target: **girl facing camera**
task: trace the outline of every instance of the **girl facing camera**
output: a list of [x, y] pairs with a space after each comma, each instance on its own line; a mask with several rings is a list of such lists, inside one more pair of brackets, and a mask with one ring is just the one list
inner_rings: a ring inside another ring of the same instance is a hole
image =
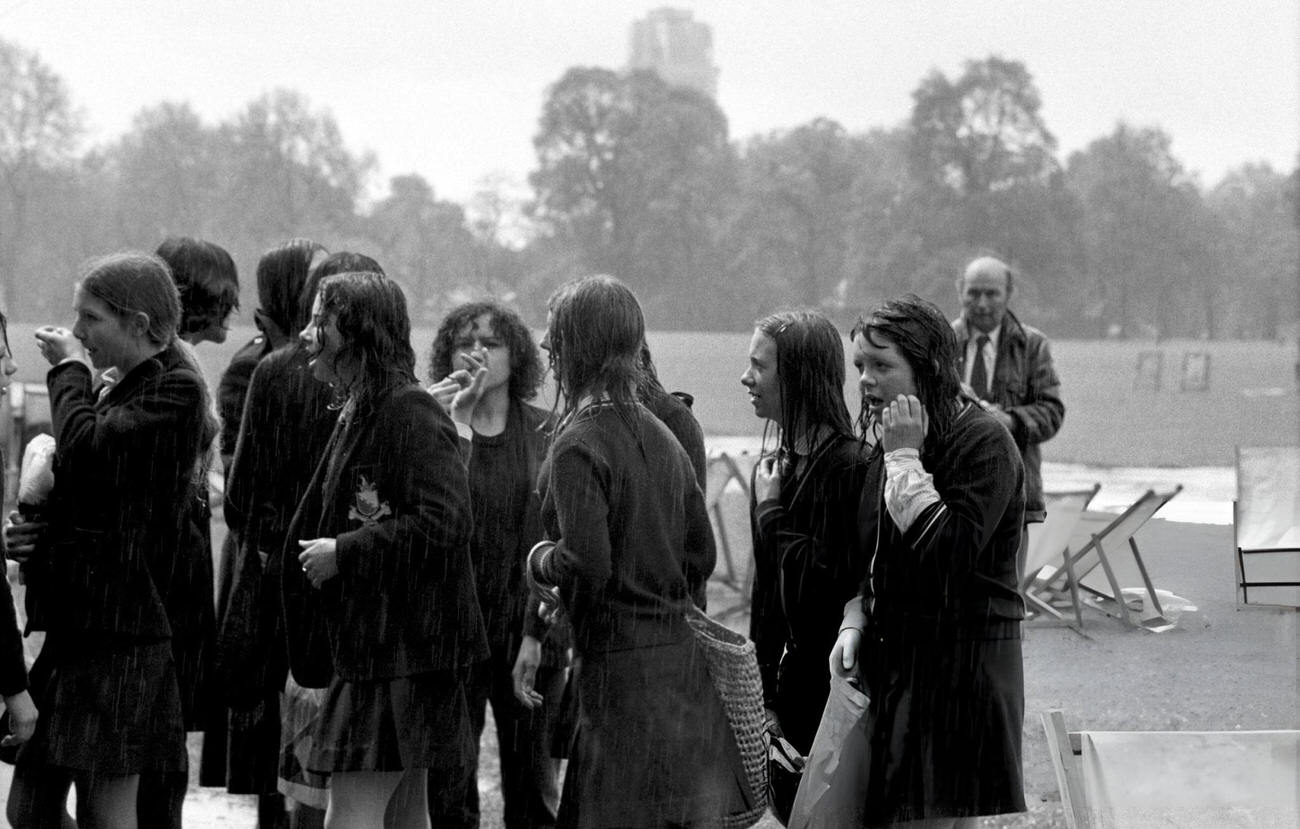
[[[521, 646], [527, 598], [524, 569], [528, 549], [542, 536], [536, 483], [549, 435], [550, 413], [528, 402], [536, 396], [543, 374], [539, 351], [527, 326], [516, 312], [493, 300], [464, 303], [450, 311], [439, 326], [430, 354], [431, 393], [452, 416], [473, 428], [469, 481], [474, 526], [471, 545], [478, 595], [488, 634], [491, 658], [472, 669], [466, 686], [476, 745], [484, 727], [486, 703], [491, 702], [499, 748], [505, 825], [511, 828], [554, 825], [559, 796], [558, 761], [551, 757], [552, 735], [565, 681], [566, 654], [563, 645], [548, 637], [545, 646], [534, 640], [538, 665], [534, 683], [547, 704], [530, 712], [513, 697], [512, 668]], [[432, 825], [443, 827], [476, 827], [480, 821], [476, 762], [468, 762], [461, 782], [430, 779]]]
[[977, 825], [976, 816], [1025, 810], [1020, 767], [1024, 697], [1020, 634], [1023, 605], [1017, 589], [1016, 557], [1024, 512], [1024, 472], [1016, 445], [1003, 425], [961, 393], [956, 368], [956, 342], [950, 325], [934, 305], [912, 296], [888, 302], [858, 321], [851, 333], [866, 428], [877, 435], [862, 501], [862, 541], [870, 563], [859, 597], [849, 601], [829, 666], [836, 677], [857, 679], [869, 699], [864, 726], [869, 744], [861, 826], [965, 827]]

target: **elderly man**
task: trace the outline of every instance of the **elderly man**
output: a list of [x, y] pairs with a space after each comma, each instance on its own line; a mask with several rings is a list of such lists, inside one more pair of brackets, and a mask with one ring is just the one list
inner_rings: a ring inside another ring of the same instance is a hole
[[952, 323], [959, 343], [959, 369], [964, 381], [1011, 433], [1021, 453], [1025, 467], [1026, 523], [1043, 521], [1045, 510], [1041, 473], [1041, 456], [1038, 444], [1052, 438], [1061, 426], [1065, 412], [1047, 338], [1041, 331], [1020, 322], [1007, 306], [1013, 293], [1013, 272], [1004, 262], [992, 257], [979, 257], [970, 263], [956, 285], [963, 307], [963, 315]]

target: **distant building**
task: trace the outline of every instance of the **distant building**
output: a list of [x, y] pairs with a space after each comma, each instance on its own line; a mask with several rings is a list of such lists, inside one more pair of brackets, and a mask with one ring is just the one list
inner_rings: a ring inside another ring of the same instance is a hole
[[694, 88], [712, 98], [716, 98], [719, 70], [713, 63], [711, 26], [694, 20], [692, 12], [665, 7], [649, 12], [645, 19], [634, 22], [631, 27], [629, 69], [651, 69], [669, 84]]

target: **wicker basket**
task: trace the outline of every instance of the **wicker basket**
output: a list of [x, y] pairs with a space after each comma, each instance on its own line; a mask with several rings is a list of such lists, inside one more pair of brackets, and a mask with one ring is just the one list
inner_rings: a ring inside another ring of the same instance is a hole
[[693, 606], [687, 614], [687, 620], [706, 655], [708, 669], [714, 686], [724, 706], [740, 755], [749, 786], [755, 798], [753, 808], [744, 812], [726, 816], [721, 825], [726, 829], [745, 829], [755, 824], [767, 809], [768, 778], [768, 754], [762, 686], [753, 642], [709, 617]]

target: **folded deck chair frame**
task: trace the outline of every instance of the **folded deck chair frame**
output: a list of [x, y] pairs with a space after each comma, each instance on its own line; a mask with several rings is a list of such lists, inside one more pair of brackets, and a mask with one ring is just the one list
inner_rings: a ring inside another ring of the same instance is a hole
[[1050, 492], [1046, 493], [1047, 511], [1046, 520], [1029, 526], [1024, 561], [1021, 566], [1020, 591], [1028, 609], [1045, 615], [1056, 622], [1065, 621], [1062, 613], [1046, 598], [1038, 596], [1034, 586], [1039, 574], [1046, 567], [1056, 568], [1061, 563], [1075, 529], [1083, 512], [1102, 486], [1095, 482], [1090, 488]]
[[[749, 482], [734, 458], [726, 452], [710, 453], [707, 462], [707, 484], [706, 505], [714, 521], [715, 535], [725, 572], [715, 572], [714, 577], [735, 590], [748, 593], [749, 585], [741, 579], [727, 532], [726, 519], [722, 505], [722, 499], [725, 491], [732, 481], [737, 481], [748, 502]], [[746, 569], [752, 578], [752, 566]]]
[[[1046, 592], [1060, 596], [1067, 590], [1079, 627], [1083, 624], [1081, 590], [1113, 603], [1116, 611], [1098, 608], [1134, 627], [1144, 627], [1141, 617], [1128, 607], [1117, 572], [1126, 544], [1131, 557], [1123, 560], [1132, 566], [1156, 612], [1158, 622], [1163, 623], [1164, 612], [1134, 536], [1159, 510], [1182, 490], [1181, 484], [1171, 489], [1160, 491], [1149, 489], [1120, 514], [1076, 550], [1068, 550], [1063, 554], [1064, 564], [1046, 583]], [[1094, 579], [1087, 583], [1089, 575], [1100, 567], [1105, 581]]]

